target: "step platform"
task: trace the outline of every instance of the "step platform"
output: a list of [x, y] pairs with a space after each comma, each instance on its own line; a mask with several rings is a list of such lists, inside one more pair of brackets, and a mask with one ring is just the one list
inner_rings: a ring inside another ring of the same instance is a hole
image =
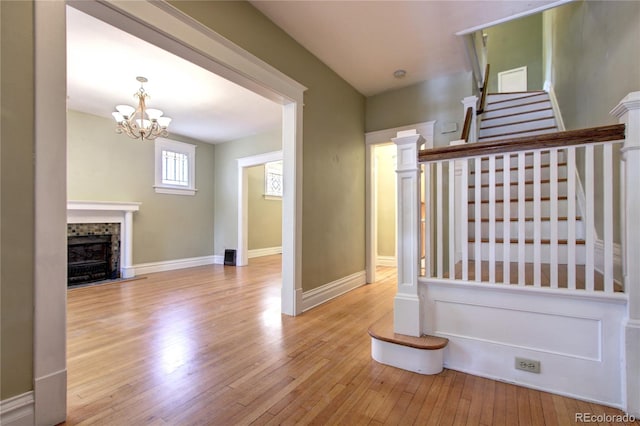
[[418, 337], [394, 333], [393, 312], [386, 315], [370, 326], [368, 332], [371, 337], [372, 351], [372, 358], [379, 363], [426, 375], [439, 374], [443, 369], [443, 360], [444, 350], [448, 343], [448, 339], [440, 337], [425, 335]]

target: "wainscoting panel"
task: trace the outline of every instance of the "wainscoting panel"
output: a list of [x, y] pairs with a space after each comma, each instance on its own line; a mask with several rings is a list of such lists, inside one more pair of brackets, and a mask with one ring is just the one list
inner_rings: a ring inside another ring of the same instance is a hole
[[[423, 318], [427, 333], [450, 338], [444, 357], [445, 367], [451, 369], [620, 408], [623, 406], [623, 373], [620, 367], [624, 359], [623, 342], [623, 324], [626, 308], [626, 297], [620, 294], [604, 297], [582, 293], [565, 291], [546, 292], [505, 286], [439, 282], [435, 280], [421, 280], [421, 295], [424, 301]], [[516, 357], [540, 362], [540, 374], [516, 369]]]

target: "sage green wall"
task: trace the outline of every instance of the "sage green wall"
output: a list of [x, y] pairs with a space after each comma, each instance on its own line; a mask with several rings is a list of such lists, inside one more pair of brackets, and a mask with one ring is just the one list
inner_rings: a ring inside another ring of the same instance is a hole
[[308, 88], [304, 95], [303, 146], [302, 281], [303, 292], [365, 269], [365, 200], [364, 97], [323, 63], [274, 24], [248, 2], [206, 1], [170, 1], [174, 6], [289, 76]]
[[551, 75], [555, 91], [565, 124], [568, 130], [617, 123], [616, 119], [608, 113], [625, 96], [630, 92], [640, 90], [640, 61], [637, 53], [640, 49], [640, 1], [586, 1], [572, 3], [544, 12], [551, 15], [550, 31], [552, 31], [552, 56]]
[[[584, 128], [617, 123], [617, 119], [608, 113], [627, 93], [640, 90], [640, 62], [637, 55], [640, 49], [640, 2], [610, 1], [586, 1], [567, 4], [545, 12], [545, 31], [550, 31], [544, 37], [551, 40], [550, 52], [545, 53], [551, 58], [550, 71], [552, 81], [566, 129]], [[603, 205], [601, 154], [596, 149], [595, 176], [595, 205]], [[596, 231], [599, 237], [603, 236], [602, 213], [598, 208], [595, 213]], [[619, 215], [614, 215], [614, 239], [619, 242]], [[616, 150], [614, 157], [614, 178], [618, 177], [619, 154]], [[619, 205], [619, 190], [616, 184], [613, 195], [614, 205]], [[584, 177], [584, 166], [579, 166], [580, 175]], [[582, 157], [578, 156], [579, 164]]]
[[264, 165], [247, 168], [248, 192], [248, 250], [277, 247], [282, 247], [282, 199], [265, 199], [264, 195], [265, 183], [265, 169]]
[[[464, 118], [463, 107], [461, 103], [463, 98], [472, 94], [473, 78], [471, 72], [462, 72], [422, 82], [417, 84], [371, 96], [366, 99], [366, 132], [398, 127], [409, 124], [436, 120], [434, 144], [438, 146], [448, 145], [450, 141], [459, 139]], [[442, 126], [452, 122], [457, 123], [457, 131], [450, 133], [442, 133]]]
[[113, 120], [75, 111], [68, 111], [68, 199], [73, 200], [141, 202], [140, 210], [133, 214], [133, 264], [213, 255], [214, 227], [214, 146], [176, 135], [170, 135], [172, 139], [196, 145], [196, 186], [198, 190], [195, 196], [159, 194], [154, 191], [154, 143], [135, 140], [115, 133]]
[[34, 128], [34, 49], [33, 4], [29, 2], [13, 2], [1, 1], [0, 6], [0, 74], [1, 110], [0, 181], [1, 191], [0, 214], [1, 231], [0, 242], [0, 302], [1, 306], [0, 321], [0, 401], [33, 390], [33, 351], [34, 265], [35, 175], [33, 154], [35, 141]]
[[378, 247], [377, 255], [382, 256], [395, 256], [396, 252], [396, 166], [396, 146], [392, 144], [390, 145], [377, 146], [375, 149], [376, 169], [376, 179], [377, 225]]
[[527, 66], [527, 90], [542, 90], [543, 86], [542, 51], [542, 14], [535, 14], [530, 16], [507, 22], [484, 30], [488, 34], [487, 47], [487, 61], [490, 65], [489, 92], [498, 92], [498, 73], [507, 70]]
[[[273, 131], [233, 141], [215, 145], [215, 242], [214, 249], [216, 254], [223, 255], [225, 249], [237, 249], [238, 233], [238, 172], [237, 159], [280, 150], [282, 149], [282, 131], [279, 127]], [[251, 238], [251, 229], [249, 229], [249, 238]]]

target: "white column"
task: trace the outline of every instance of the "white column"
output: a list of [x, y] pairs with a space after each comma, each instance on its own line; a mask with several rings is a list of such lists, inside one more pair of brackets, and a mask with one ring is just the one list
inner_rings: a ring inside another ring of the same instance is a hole
[[640, 258], [640, 222], [632, 219], [640, 217], [640, 191], [634, 188], [640, 180], [640, 92], [631, 92], [610, 112], [626, 125], [626, 138], [623, 149], [621, 173], [623, 190], [622, 199], [622, 214], [623, 234], [622, 239], [624, 288], [628, 298], [628, 315], [625, 325], [625, 358], [626, 398], [625, 411], [634, 416], [640, 416], [640, 353], [640, 262], [636, 261]]
[[466, 116], [466, 112], [468, 108], [472, 108], [472, 120], [470, 128], [469, 136], [468, 141], [470, 143], [477, 142], [477, 110], [478, 96], [470, 96], [466, 97], [461, 101], [464, 107], [463, 116], [464, 117]]
[[123, 254], [121, 258], [123, 260], [123, 264], [121, 267], [121, 274], [122, 278], [131, 278], [135, 276], [135, 271], [132, 265], [132, 246], [133, 242], [132, 237], [132, 223], [133, 211], [124, 211], [124, 225], [121, 230], [123, 244], [121, 244], [121, 250], [123, 250]]
[[418, 291], [418, 280], [420, 256], [419, 242], [420, 220], [420, 170], [418, 162], [418, 154], [419, 146], [426, 140], [414, 130], [398, 132], [398, 137], [392, 139], [397, 148], [397, 257], [398, 289], [394, 302], [394, 332], [419, 337], [422, 333], [422, 317], [420, 297]]

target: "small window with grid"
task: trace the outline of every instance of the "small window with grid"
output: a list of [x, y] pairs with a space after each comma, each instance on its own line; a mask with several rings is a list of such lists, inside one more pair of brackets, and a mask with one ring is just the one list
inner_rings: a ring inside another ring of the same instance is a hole
[[282, 165], [282, 161], [277, 161], [273, 162], [265, 163], [265, 198], [272, 197], [281, 198], [283, 194], [283, 186]]
[[158, 193], [184, 195], [195, 195], [195, 145], [188, 144], [171, 140], [158, 138], [155, 142], [155, 155], [156, 159], [155, 174], [155, 191]]

